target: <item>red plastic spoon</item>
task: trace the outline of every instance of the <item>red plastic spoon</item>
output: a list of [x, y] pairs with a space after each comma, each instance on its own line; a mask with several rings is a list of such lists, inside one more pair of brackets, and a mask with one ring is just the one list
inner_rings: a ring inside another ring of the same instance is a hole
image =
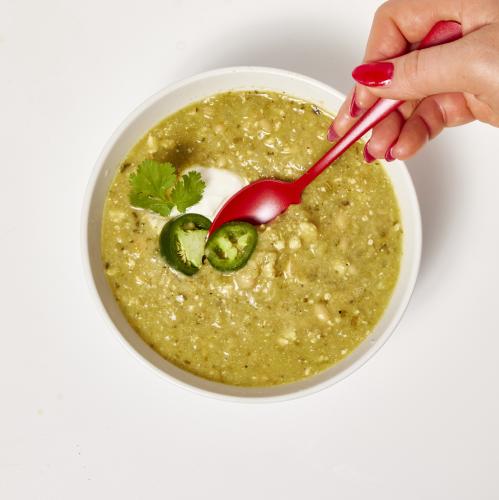
[[[379, 99], [370, 109], [365, 112], [346, 134], [307, 171], [300, 177], [294, 181], [290, 182], [268, 179], [259, 180], [244, 187], [230, 198], [223, 206], [217, 214], [209, 230], [210, 234], [223, 224], [233, 220], [246, 221], [255, 224], [262, 224], [267, 223], [286, 210], [290, 204], [300, 204], [303, 190], [323, 171], [347, 149], [388, 115], [401, 105], [404, 101], [385, 99]], [[422, 49], [450, 42], [459, 39], [462, 35], [461, 25], [453, 21], [441, 21], [436, 24], [426, 36], [417, 48]]]

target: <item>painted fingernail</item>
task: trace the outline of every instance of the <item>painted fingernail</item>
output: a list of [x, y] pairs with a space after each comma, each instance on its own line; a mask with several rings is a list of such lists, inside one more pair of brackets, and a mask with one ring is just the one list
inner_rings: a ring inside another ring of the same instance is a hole
[[386, 152], [385, 156], [385, 160], [389, 162], [391, 162], [395, 160], [396, 159], [393, 154], [393, 147], [390, 147]]
[[370, 143], [366, 143], [365, 147], [364, 145], [363, 155], [366, 163], [372, 163], [374, 160], [375, 162], [375, 157], [370, 154], [368, 150], [368, 144]]
[[359, 83], [366, 86], [375, 87], [381, 87], [390, 84], [394, 71], [394, 65], [390, 62], [376, 62], [374, 63], [369, 63], [358, 66], [352, 71], [352, 77]]
[[327, 140], [331, 142], [334, 142], [340, 137], [334, 129], [334, 121], [330, 126], [327, 133]]
[[351, 117], [355, 118], [359, 117], [362, 113], [362, 109], [357, 103], [356, 98], [356, 94], [354, 91], [354, 93], [351, 100], [350, 106], [350, 110], [349, 110]]

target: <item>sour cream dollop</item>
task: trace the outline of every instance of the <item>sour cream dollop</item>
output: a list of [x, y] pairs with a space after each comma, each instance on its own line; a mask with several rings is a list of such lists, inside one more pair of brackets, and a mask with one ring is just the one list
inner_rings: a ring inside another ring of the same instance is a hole
[[[203, 215], [213, 221], [214, 217], [218, 211], [229, 198], [247, 184], [245, 180], [235, 173], [222, 169], [211, 167], [206, 167], [199, 165], [194, 165], [182, 172], [184, 173], [194, 170], [199, 172], [206, 185], [204, 193], [200, 202], [188, 208], [185, 213], [197, 213]], [[160, 233], [165, 223], [165, 218], [158, 214], [146, 211], [145, 217], [155, 232]], [[170, 214], [170, 218], [181, 214], [174, 208]]]
[[[211, 220], [213, 220], [216, 213], [228, 199], [247, 184], [241, 177], [233, 172], [217, 168], [200, 166], [196, 165], [187, 169], [185, 172], [194, 170], [200, 173], [206, 185], [203, 197], [200, 202], [187, 209], [187, 213], [197, 213], [203, 215]], [[176, 210], [171, 215], [179, 215]]]

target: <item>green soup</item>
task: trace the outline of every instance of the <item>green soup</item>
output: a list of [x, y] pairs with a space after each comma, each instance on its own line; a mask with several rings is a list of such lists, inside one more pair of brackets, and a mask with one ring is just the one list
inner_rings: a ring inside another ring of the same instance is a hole
[[365, 164], [362, 158], [362, 145], [357, 143], [308, 187], [299, 206], [294, 206], [270, 224], [258, 228], [257, 248], [245, 268], [225, 275], [205, 263], [197, 274], [188, 277], [171, 270], [159, 254], [158, 234], [169, 219], [129, 206], [129, 175], [147, 158], [171, 162], [181, 171], [195, 164], [233, 171], [248, 181], [264, 178], [294, 179], [308, 169], [330, 146], [325, 137], [332, 117], [314, 105], [279, 93], [244, 91], [220, 94], [189, 106], [168, 117], [148, 132], [137, 144], [119, 167], [108, 194], [103, 217], [102, 255], [109, 283], [124, 314], [137, 333], [162, 356], [179, 367], [211, 380], [242, 386], [265, 386], [292, 382], [318, 373], [349, 355], [370, 333], [386, 308], [398, 277], [402, 248], [402, 231], [399, 210], [391, 183], [381, 163]]

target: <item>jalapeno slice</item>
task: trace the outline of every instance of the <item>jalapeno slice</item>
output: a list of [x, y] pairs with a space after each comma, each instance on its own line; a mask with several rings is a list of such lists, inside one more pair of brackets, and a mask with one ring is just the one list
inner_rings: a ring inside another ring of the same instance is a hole
[[216, 269], [222, 271], [234, 271], [243, 267], [247, 262], [254, 250], [256, 246], [258, 236], [255, 227], [251, 224], [245, 222], [233, 221], [223, 225], [214, 232], [210, 237], [206, 245], [205, 253], [211, 265]]
[[168, 222], [163, 228], [160, 235], [160, 250], [161, 254], [170, 266], [186, 275], [193, 275], [200, 269], [202, 262], [208, 230], [211, 224], [210, 220], [201, 215], [192, 213], [180, 216]]

